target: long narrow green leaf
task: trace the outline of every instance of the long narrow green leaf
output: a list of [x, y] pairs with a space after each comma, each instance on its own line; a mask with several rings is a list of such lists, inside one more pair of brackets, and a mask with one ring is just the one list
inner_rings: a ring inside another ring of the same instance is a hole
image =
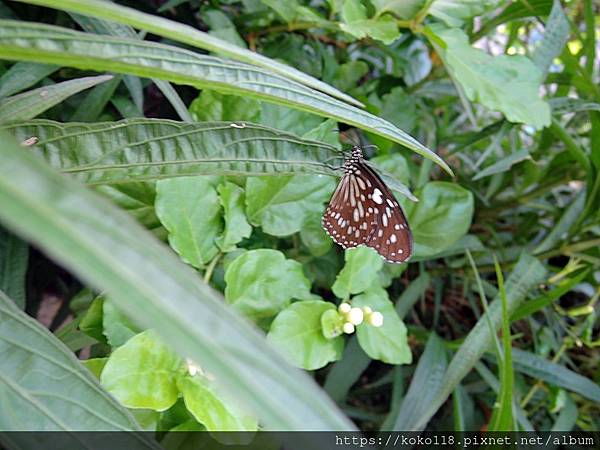
[[[130, 26], [95, 18], [73, 14], [74, 19], [87, 31], [94, 33], [105, 34], [135, 39], [140, 39], [137, 33]], [[191, 115], [183, 102], [175, 90], [168, 81], [157, 79], [152, 80], [169, 101], [181, 119], [186, 122], [193, 122]], [[123, 80], [128, 87], [134, 101], [139, 110], [143, 112], [143, 95], [141, 82], [138, 77], [126, 76]]]
[[[402, 401], [393, 425], [393, 429], [400, 431], [414, 430], [418, 429], [414, 420], [424, 415], [431, 402], [435, 401], [436, 396], [441, 388], [447, 365], [447, 359], [443, 342], [433, 331], [428, 340], [423, 353], [420, 358], [412, 380], [408, 390]], [[390, 421], [389, 417], [386, 422]]]
[[0, 226], [0, 290], [10, 297], [22, 309], [24, 309], [26, 297], [25, 286], [25, 277], [28, 265], [29, 255], [29, 245], [15, 235], [9, 232]]
[[2, 136], [4, 143], [0, 158], [0, 220], [11, 229], [31, 241], [94, 289], [105, 291], [126, 314], [137, 321], [139, 326], [155, 328], [158, 334], [181, 355], [192, 359], [213, 374], [244, 403], [254, 410], [268, 429], [301, 430], [353, 430], [353, 424], [337, 410], [332, 402], [308, 375], [292, 367], [267, 344], [263, 334], [227, 305], [219, 295], [203, 282], [192, 268], [182, 263], [173, 252], [132, 219], [129, 215], [73, 180], [56, 173], [41, 160], [17, 145], [9, 137]]
[[535, 49], [532, 55], [532, 60], [542, 71], [546, 75], [554, 59], [560, 55], [568, 40], [570, 32], [569, 23], [564, 13], [560, 0], [554, 0], [552, 9], [544, 30], [543, 38], [540, 43]]
[[99, 0], [62, 0], [58, 3], [54, 0], [17, 0], [25, 3], [34, 4], [95, 17], [129, 25], [135, 28], [145, 30], [154, 34], [220, 54], [234, 59], [265, 68], [310, 87], [314, 88], [357, 106], [363, 106], [359, 101], [329, 85], [285, 64], [273, 60], [229, 43], [207, 33], [202, 32], [190, 26], [112, 3]]
[[5, 355], [0, 362], [0, 396], [4, 413], [0, 415], [0, 428], [4, 431], [40, 430], [49, 431], [84, 431], [88, 430], [123, 431], [141, 430], [126, 408], [121, 407], [114, 398], [104, 391], [92, 375], [61, 342], [39, 323], [18, 309], [15, 304], [0, 290], [0, 354]]
[[568, 369], [564, 366], [547, 360], [533, 353], [515, 348], [512, 349], [515, 369], [532, 377], [577, 393], [597, 403], [600, 403], [600, 386], [593, 381], [575, 372]]
[[[497, 296], [495, 300], [490, 304], [489, 311], [480, 318], [452, 359], [441, 384], [441, 388], [436, 394], [424, 413], [413, 417], [411, 429], [422, 430], [452, 392], [454, 388], [469, 372], [491, 344], [493, 338], [488, 325], [490, 319], [495, 330], [499, 329], [502, 318], [501, 299]], [[523, 252], [506, 283], [507, 309], [509, 316], [519, 306], [528, 291], [545, 279], [546, 268], [535, 258]], [[489, 314], [489, 319], [485, 316]]]
[[39, 88], [0, 100], [0, 122], [27, 120], [35, 117], [50, 108], [58, 104], [67, 98], [77, 93], [111, 79], [111, 75], [102, 75], [104, 76], [87, 77], [66, 81], [49, 86]]
[[100, 116], [112, 97], [124, 77], [121, 75], [117, 75], [106, 83], [97, 86], [89, 92], [73, 114], [70, 120], [76, 122], [96, 122]]
[[513, 387], [514, 383], [514, 375], [512, 361], [512, 350], [510, 330], [510, 316], [508, 312], [506, 293], [502, 272], [497, 260], [495, 260], [495, 265], [502, 308], [502, 338], [503, 352], [502, 359], [498, 361], [500, 368], [500, 376], [501, 384], [497, 402], [498, 405], [495, 409], [489, 425], [489, 431], [511, 431], [515, 429], [514, 414], [513, 415], [514, 403]]
[[325, 390], [333, 400], [339, 403], [345, 399], [350, 389], [371, 362], [371, 359], [364, 352], [361, 348], [356, 337], [354, 335], [347, 344], [341, 359], [333, 365], [327, 376], [324, 386]]
[[349, 124], [388, 138], [407, 147], [438, 164], [451, 174], [451, 170], [440, 157], [409, 135], [385, 120], [276, 74], [272, 74], [258, 67], [195, 53], [176, 47], [138, 40], [78, 32], [63, 28], [34, 23], [2, 20], [0, 24], [0, 58], [52, 63], [85, 69], [131, 74], [147, 77], [165, 79], [177, 83], [209, 88], [225, 93], [248, 96], [300, 109]]
[[329, 175], [338, 175], [337, 167], [341, 167], [342, 157], [338, 150], [327, 144], [303, 139], [265, 126], [246, 123], [242, 125], [229, 122], [208, 122], [191, 124], [160, 119], [131, 119], [118, 122], [87, 124], [65, 124], [44, 120], [35, 120], [19, 124], [0, 125], [0, 129], [8, 130], [21, 142], [33, 139], [37, 142], [29, 151], [36, 153], [56, 169], [69, 174], [86, 184], [111, 184], [188, 175], [208, 174], [213, 175], [233, 174], [252, 175], [285, 174], [302, 172]]
[[59, 66], [42, 64], [27, 62], [16, 62], [0, 79], [0, 99], [20, 92], [36, 84], [46, 77], [59, 69]]

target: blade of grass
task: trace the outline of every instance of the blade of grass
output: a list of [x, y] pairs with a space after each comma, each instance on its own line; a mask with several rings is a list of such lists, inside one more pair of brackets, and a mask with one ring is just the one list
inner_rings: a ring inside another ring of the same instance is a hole
[[140, 326], [152, 328], [181, 355], [201, 363], [244, 403], [254, 410], [267, 429], [294, 430], [353, 430], [353, 424], [337, 410], [332, 402], [308, 375], [292, 367], [268, 345], [263, 334], [225, 303], [222, 298], [199, 278], [197, 272], [181, 262], [171, 249], [167, 247], [126, 213], [74, 181], [55, 172], [42, 161], [21, 148], [8, 136], [2, 134], [3, 148], [0, 159], [0, 220], [15, 232], [29, 240], [92, 288], [106, 292], [123, 312]]
[[502, 307], [502, 345], [504, 352], [502, 359], [498, 359], [500, 370], [500, 380], [501, 384], [497, 402], [498, 406], [494, 408], [494, 412], [490, 421], [489, 427], [489, 431], [511, 431], [515, 430], [514, 416], [513, 412], [514, 406], [514, 397], [513, 392], [514, 376], [512, 362], [512, 355], [511, 351], [512, 347], [510, 331], [510, 317], [508, 311], [508, 305], [502, 272], [496, 257], [494, 262]]

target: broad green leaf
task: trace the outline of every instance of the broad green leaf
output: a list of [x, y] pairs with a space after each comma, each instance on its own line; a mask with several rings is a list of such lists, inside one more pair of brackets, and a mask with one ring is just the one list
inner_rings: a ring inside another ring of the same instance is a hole
[[431, 4], [428, 13], [443, 21], [450, 27], [460, 27], [465, 20], [480, 14], [496, 6], [502, 0], [434, 0]]
[[101, 358], [91, 358], [86, 360], [80, 361], [94, 376], [97, 380], [100, 380], [101, 373], [108, 360], [108, 357]]
[[321, 221], [321, 214], [310, 214], [303, 223], [300, 230], [300, 237], [302, 242], [308, 249], [311, 254], [317, 257], [325, 255], [332, 247], [333, 243], [332, 239], [327, 234], [324, 230]]
[[152, 330], [147, 330], [133, 337], [111, 354], [101, 374], [101, 383], [105, 389], [115, 397], [120, 403], [129, 408], [148, 409], [159, 411], [164, 411], [171, 407], [177, 400], [179, 393], [177, 386], [177, 377], [183, 363], [180, 357], [160, 340]]
[[402, 87], [395, 87], [388, 93], [383, 96], [379, 102], [378, 115], [388, 120], [395, 125], [410, 133], [415, 127], [418, 117], [416, 105], [416, 97], [407, 94]]
[[322, 213], [325, 208], [324, 204], [329, 198], [335, 187], [335, 182], [332, 177], [318, 176], [297, 176], [263, 177], [251, 177], [246, 180], [246, 213], [251, 224], [261, 227], [264, 232], [276, 236], [287, 236], [300, 231], [304, 220], [312, 214], [317, 213]]
[[206, 377], [199, 375], [194, 376], [185, 376], [180, 378], [177, 382], [178, 388], [183, 396], [184, 401], [188, 410], [198, 422], [205, 426], [206, 430], [211, 431], [255, 431], [257, 428], [257, 422], [256, 418], [241, 410], [232, 400], [225, 397], [218, 391], [217, 386]]
[[401, 183], [408, 185], [410, 180], [410, 174], [408, 164], [405, 157], [398, 153], [390, 153], [373, 158], [369, 160], [379, 171], [384, 171], [388, 173]]
[[532, 59], [536, 66], [541, 70], [543, 74], [547, 73], [554, 59], [560, 55], [569, 38], [570, 32], [570, 28], [569, 23], [562, 8], [560, 0], [554, 0], [552, 9], [549, 17], [545, 25], [543, 37], [538, 45], [534, 50], [532, 54]]
[[25, 309], [26, 294], [25, 287], [29, 256], [29, 247], [27, 243], [5, 229], [0, 224], [0, 289], [7, 297], [11, 298], [20, 309]]
[[172, 40], [181, 42], [226, 56], [244, 62], [262, 67], [306, 85], [320, 90], [340, 99], [358, 106], [363, 106], [360, 102], [328, 85], [289, 66], [236, 46], [203, 32], [191, 26], [186, 25], [109, 2], [105, 2], [101, 0], [61, 0], [60, 4], [52, 0], [16, 0], [32, 4], [40, 5], [104, 19], [132, 26]]
[[[10, 230], [27, 239], [93, 289], [104, 292], [141, 328], [156, 328], [158, 334], [182, 356], [198, 360], [244, 403], [258, 413], [266, 429], [305, 430], [354, 430], [356, 426], [335, 408], [310, 377], [286, 364], [284, 360], [267, 345], [262, 335], [238, 314], [224, 304], [223, 299], [199, 279], [197, 272], [181, 262], [179, 258], [126, 213], [119, 210], [111, 203], [72, 180], [57, 173], [41, 160], [23, 149], [7, 135], [0, 155], [0, 219]], [[91, 417], [86, 413], [77, 417]], [[83, 429], [99, 428], [90, 426]]]
[[524, 149], [511, 153], [507, 156], [492, 164], [486, 167], [474, 175], [473, 179], [474, 181], [489, 176], [509, 171], [514, 165], [525, 160], [532, 160], [528, 149]]
[[407, 331], [405, 325], [398, 316], [393, 304], [388, 298], [387, 292], [383, 288], [376, 287], [368, 290], [352, 299], [352, 306], [363, 307], [367, 306], [383, 315], [384, 320], [382, 327], [375, 327], [365, 322], [358, 326], [356, 331], [361, 348], [372, 358], [390, 364], [410, 364], [412, 360], [412, 353], [407, 341]]
[[[308, 133], [316, 127], [323, 123], [322, 117], [316, 116], [297, 109], [293, 109], [288, 107], [269, 103], [262, 103], [261, 123], [267, 126], [275, 124], [280, 128], [296, 135], [301, 136]], [[337, 140], [339, 138], [332, 132], [333, 137]]]
[[235, 25], [225, 13], [218, 9], [210, 9], [202, 11], [202, 19], [210, 28], [209, 34], [221, 40], [232, 44], [241, 48], [247, 48], [247, 44], [242, 38], [235, 27]]
[[212, 179], [208, 177], [184, 177], [162, 180], [157, 183], [156, 214], [169, 233], [169, 243], [185, 262], [197, 268], [202, 268], [216, 256], [219, 250], [215, 241], [222, 231], [221, 209], [218, 196]]
[[[0, 428], [4, 431], [88, 431], [131, 431], [140, 429], [130, 414], [102, 389], [93, 376], [61, 342], [39, 323], [18, 309], [10, 299], [0, 292], [0, 354], [5, 355], [0, 364], [0, 396], [5, 413], [0, 414]], [[136, 448], [145, 447], [128, 436], [123, 437]], [[31, 444], [22, 448], [33, 448]], [[149, 445], [145, 448], [155, 448]]]
[[431, 256], [448, 248], [466, 234], [471, 224], [474, 211], [474, 200], [471, 192], [454, 183], [438, 181], [434, 181], [426, 184], [416, 195], [420, 199], [418, 203], [404, 202], [402, 204], [412, 231], [414, 242], [414, 257]]
[[31, 119], [50, 108], [60, 103], [67, 98], [84, 90], [109, 80], [114, 77], [108, 75], [88, 77], [75, 79], [39, 88], [0, 100], [0, 122], [13, 122]]
[[352, 294], [357, 294], [365, 291], [371, 287], [378, 279], [378, 273], [383, 266], [383, 260], [374, 249], [363, 246], [345, 249], [345, 265], [338, 275], [335, 282], [332, 287], [333, 292], [339, 299], [347, 299]]
[[25, 123], [0, 125], [0, 129], [10, 130], [20, 142], [34, 141], [35, 145], [28, 150], [42, 157], [56, 169], [68, 174], [87, 184], [113, 184], [190, 175], [246, 175], [305, 172], [315, 174], [338, 175], [343, 159], [337, 149], [327, 144], [305, 140], [278, 130], [259, 125], [222, 122], [192, 124], [156, 119], [132, 119], [116, 122], [89, 124], [65, 124], [37, 119]]
[[59, 69], [59, 66], [42, 64], [27, 62], [17, 62], [5, 73], [0, 78], [0, 98], [7, 97], [22, 91], [36, 84]]
[[279, 313], [271, 325], [267, 338], [270, 343], [284, 354], [292, 364], [307, 370], [317, 370], [332, 361], [338, 360], [341, 356], [343, 349], [344, 341], [341, 336], [328, 339], [324, 336], [321, 324], [321, 316], [327, 311], [336, 309], [334, 304], [318, 300], [307, 300], [294, 303]]
[[259, 123], [261, 115], [261, 103], [255, 99], [241, 96], [227, 95], [211, 90], [203, 90], [199, 96], [192, 102], [189, 109], [195, 121], [227, 121], [231, 120], [238, 121], [246, 121]]
[[361, 78], [363, 78], [369, 71], [369, 67], [367, 63], [359, 60], [360, 61], [350, 61], [340, 65], [337, 69], [332, 81], [333, 84], [345, 91], [355, 88]]
[[216, 241], [217, 246], [224, 252], [232, 251], [241, 240], [250, 236], [252, 228], [248, 222], [245, 213], [244, 189], [231, 182], [224, 182], [217, 187], [217, 191], [219, 196], [219, 200], [224, 212], [224, 218], [225, 224], [223, 233]]
[[412, 19], [425, 3], [425, 0], [371, 0], [371, 2], [374, 6], [378, 15], [388, 12], [402, 19]]
[[123, 314], [114, 306], [112, 302], [105, 300], [102, 305], [102, 320], [103, 332], [109, 345], [114, 348], [121, 346], [134, 336], [139, 333], [140, 330]]
[[[439, 390], [447, 367], [447, 358], [443, 340], [436, 335], [435, 332], [431, 332], [428, 339], [423, 352], [420, 357], [407, 392], [398, 408], [395, 412], [395, 417], [390, 417], [385, 421], [392, 425], [392, 430], [411, 430], [412, 422], [413, 418], [424, 413], [428, 405], [432, 401]], [[392, 412], [394, 409], [394, 405], [392, 405]]]
[[79, 323], [79, 329], [87, 335], [92, 337], [98, 341], [106, 344], [106, 338], [103, 332], [103, 324], [104, 298], [101, 296], [97, 296], [91, 303]]
[[342, 12], [342, 16], [343, 22], [339, 24], [342, 30], [356, 38], [361, 39], [367, 36], [380, 41], [387, 45], [392, 43], [401, 36], [396, 21], [390, 14], [380, 15], [370, 18], [367, 17], [365, 6], [361, 2], [361, 0], [345, 0]]
[[264, 4], [268, 6], [275, 11], [288, 23], [297, 22], [326, 22], [311, 9], [303, 6], [296, 0], [259, 0]]
[[548, 103], [541, 99], [538, 92], [542, 76], [540, 70], [526, 57], [519, 55], [508, 56], [504, 55], [494, 57], [470, 45], [466, 34], [458, 29], [449, 29], [437, 26], [431, 27], [433, 31], [446, 45], [445, 49], [438, 47], [438, 51], [453, 78], [460, 84], [469, 100], [478, 102], [490, 109], [502, 112], [510, 122], [527, 123], [539, 129], [550, 125], [550, 109]]
[[[490, 321], [494, 330], [499, 330], [502, 318], [502, 309], [500, 297], [498, 295], [490, 305], [488, 311], [478, 321], [453, 357], [450, 363], [438, 390], [430, 403], [422, 414], [411, 416], [410, 424], [406, 424], [406, 429], [415, 430], [422, 430], [452, 392], [457, 384], [467, 375], [491, 344], [493, 339], [489, 326]], [[523, 253], [511, 273], [506, 283], [507, 311], [510, 316], [523, 301], [528, 291], [546, 279], [546, 269], [538, 260], [533, 257]]]
[[238, 257], [226, 268], [225, 277], [226, 286], [225, 293], [226, 300], [236, 309], [245, 315], [255, 320], [272, 317], [289, 305], [292, 298], [303, 299], [310, 297], [310, 282], [304, 275], [301, 264], [295, 261], [286, 259], [280, 251], [266, 249], [259, 249], [245, 252]]
[[321, 329], [323, 336], [327, 339], [333, 339], [343, 334], [343, 326], [345, 322], [345, 317], [338, 313], [337, 309], [335, 307], [326, 310], [320, 317]]

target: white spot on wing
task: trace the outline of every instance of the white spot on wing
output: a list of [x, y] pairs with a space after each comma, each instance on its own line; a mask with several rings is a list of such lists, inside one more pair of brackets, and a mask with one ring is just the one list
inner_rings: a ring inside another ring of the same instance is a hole
[[372, 195], [373, 201], [377, 203], [377, 204], [381, 204], [383, 203], [382, 192], [377, 188], [376, 187]]

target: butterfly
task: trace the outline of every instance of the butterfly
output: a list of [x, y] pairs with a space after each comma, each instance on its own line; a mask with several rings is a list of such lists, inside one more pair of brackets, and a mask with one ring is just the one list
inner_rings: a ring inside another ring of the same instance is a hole
[[350, 248], [364, 245], [373, 248], [382, 258], [392, 263], [402, 263], [409, 259], [412, 253], [413, 241], [409, 226], [401, 208], [390, 190], [379, 176], [365, 163], [361, 147], [355, 144], [344, 162], [344, 173], [322, 217], [322, 226], [333, 240], [344, 248]]

